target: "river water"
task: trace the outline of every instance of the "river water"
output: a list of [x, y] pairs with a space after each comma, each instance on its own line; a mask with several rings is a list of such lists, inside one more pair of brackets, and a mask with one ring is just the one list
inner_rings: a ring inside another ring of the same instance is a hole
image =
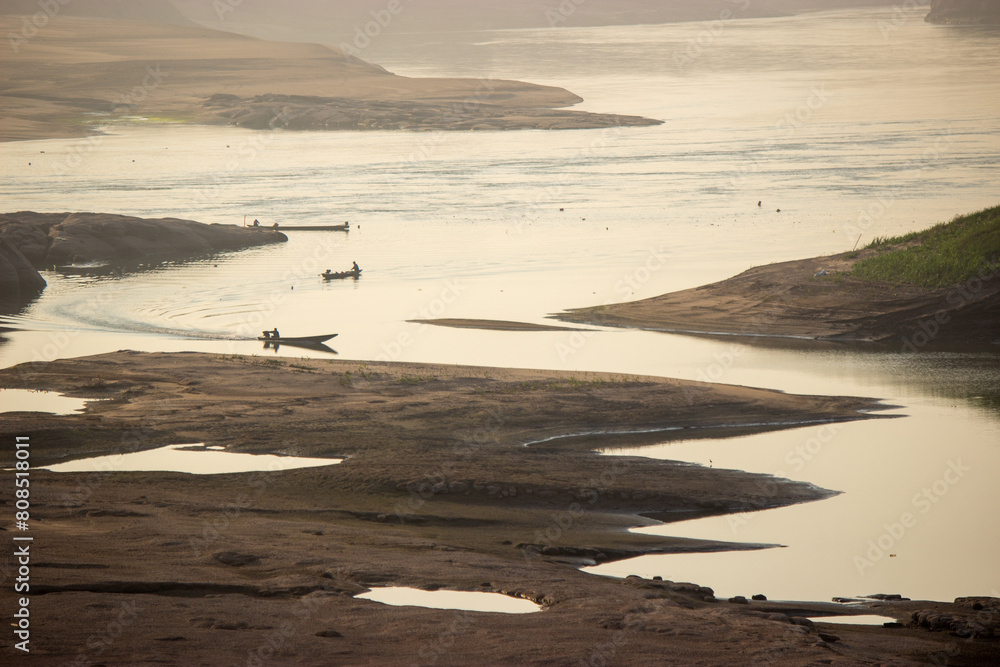
[[[844, 251], [874, 238], [918, 229], [1000, 202], [1000, 84], [996, 79], [998, 32], [928, 26], [920, 15], [888, 10], [853, 10], [786, 18], [652, 26], [482, 32], [376, 40], [365, 55], [399, 74], [507, 78], [565, 86], [584, 97], [583, 109], [645, 115], [666, 121], [658, 127], [565, 132], [439, 133], [268, 133], [137, 121], [107, 126], [99, 138], [8, 143], [0, 154], [4, 210], [86, 210], [242, 224], [244, 216], [287, 225], [353, 223], [352, 232], [289, 232], [289, 243], [192, 261], [136, 267], [59, 267], [44, 273], [49, 286], [39, 299], [5, 321], [17, 329], [0, 337], [0, 364], [66, 357], [124, 349], [328, 357], [332, 353], [283, 347], [275, 353], [246, 338], [277, 325], [285, 336], [339, 332], [331, 343], [341, 358], [434, 362], [661, 375], [807, 392], [875, 396], [896, 407], [901, 418], [844, 425], [833, 435], [811, 427], [739, 440], [674, 443], [641, 454], [785, 475], [846, 493], [824, 502], [754, 514], [735, 527], [727, 518], [658, 527], [665, 533], [789, 545], [755, 553], [652, 557], [603, 571], [608, 574], [648, 573], [714, 586], [717, 591], [803, 599], [886, 592], [941, 599], [1000, 590], [992, 556], [1000, 546], [998, 472], [1000, 468], [1000, 356], [990, 350], [962, 353], [877, 351], [836, 346], [706, 339], [636, 331], [513, 333], [442, 329], [406, 322], [419, 317], [477, 317], [538, 322], [566, 308], [641, 298], [722, 279], [756, 264]], [[348, 268], [354, 260], [366, 270], [360, 280], [323, 283], [318, 272]], [[894, 526], [912, 513], [899, 538]]]

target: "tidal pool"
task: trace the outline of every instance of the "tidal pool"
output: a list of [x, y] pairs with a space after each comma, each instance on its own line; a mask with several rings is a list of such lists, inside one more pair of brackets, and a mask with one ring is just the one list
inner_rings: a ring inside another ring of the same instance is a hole
[[284, 456], [246, 454], [221, 451], [214, 447], [205, 448], [201, 445], [173, 445], [162, 448], [138, 452], [74, 460], [49, 466], [43, 468], [55, 472], [99, 472], [122, 471], [171, 472], [205, 475], [267, 471], [272, 472], [339, 464], [344, 459], [328, 458], [308, 458]]
[[541, 606], [531, 601], [491, 592], [429, 591], [403, 587], [387, 587], [374, 589], [354, 597], [396, 606], [415, 606], [427, 608], [482, 612], [517, 614], [533, 613], [541, 611]]
[[846, 624], [857, 625], [868, 625], [877, 626], [898, 621], [892, 617], [877, 615], [846, 615], [844, 616], [836, 616], [812, 617], [809, 619], [816, 623]]
[[0, 389], [0, 414], [14, 412], [42, 412], [60, 415], [68, 415], [82, 411], [85, 407], [88, 400], [69, 397], [59, 393], [37, 390], [11, 389]]

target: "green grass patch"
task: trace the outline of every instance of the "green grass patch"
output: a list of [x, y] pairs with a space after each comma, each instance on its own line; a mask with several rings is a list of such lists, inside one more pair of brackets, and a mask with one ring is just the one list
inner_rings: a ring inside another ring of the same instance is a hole
[[866, 247], [877, 250], [877, 255], [857, 262], [851, 274], [859, 278], [896, 284], [911, 284], [930, 289], [943, 288], [964, 282], [977, 275], [993, 273], [1000, 265], [1000, 206], [956, 218], [950, 222], [940, 224], [926, 230], [889, 238], [877, 238]]

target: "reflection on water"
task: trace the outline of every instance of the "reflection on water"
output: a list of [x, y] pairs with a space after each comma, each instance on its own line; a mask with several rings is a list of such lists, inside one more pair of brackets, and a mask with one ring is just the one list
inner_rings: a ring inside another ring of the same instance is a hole
[[[997, 528], [982, 510], [999, 506], [998, 472], [1000, 357], [996, 352], [900, 354], [899, 350], [686, 337], [637, 331], [517, 333], [448, 329], [406, 322], [426, 318], [478, 318], [543, 323], [547, 314], [571, 308], [647, 297], [719, 280], [758, 264], [849, 250], [858, 240], [912, 231], [1000, 201], [1000, 117], [995, 112], [997, 34], [904, 22], [887, 36], [878, 27], [893, 13], [886, 8], [734, 22], [690, 66], [678, 69], [673, 56], [704, 28], [698, 24], [518, 31], [453, 35], [413, 51], [405, 43], [379, 39], [371, 55], [398, 73], [518, 78], [568, 87], [586, 98], [584, 109], [660, 117], [664, 126], [602, 131], [411, 134], [390, 132], [299, 133], [177, 126], [115, 127], [100, 139], [10, 143], [0, 153], [5, 205], [11, 210], [87, 210], [241, 224], [244, 214], [283, 226], [352, 222], [351, 233], [289, 232], [289, 243], [187, 261], [134, 267], [46, 270], [49, 286], [38, 300], [3, 322], [25, 331], [5, 332], [0, 365], [61, 358], [125, 349], [328, 358], [330, 353], [307, 349], [264, 350], [247, 338], [275, 326], [288, 336], [338, 331], [337, 349], [345, 359], [430, 362], [663, 376], [766, 387], [789, 392], [873, 396], [900, 407], [906, 418], [846, 424], [827, 442], [815, 428], [740, 440], [671, 445], [666, 457], [787, 475], [846, 493], [827, 501], [751, 515], [734, 531], [728, 521], [667, 525], [665, 533], [700, 532], [712, 538], [788, 544], [787, 550], [679, 556], [649, 567], [651, 572], [738, 593], [820, 598], [887, 591], [939, 598], [1000, 588], [987, 564], [997, 551]], [[972, 468], [924, 513], [913, 498], [946, 475], [950, 460]], [[366, 269], [363, 281], [324, 282], [318, 273], [356, 261]], [[892, 548], [859, 573], [853, 558], [881, 540]], [[919, 520], [898, 540], [891, 533], [905, 511]]]
[[44, 412], [59, 415], [67, 415], [83, 411], [89, 400], [70, 397], [54, 392], [35, 390], [11, 389], [0, 389], [0, 414], [14, 412]]
[[859, 625], [869, 625], [878, 626], [887, 623], [894, 623], [898, 620], [892, 617], [876, 615], [850, 615], [846, 616], [831, 616], [813, 617], [809, 619], [818, 623], [844, 624]]
[[332, 465], [341, 463], [343, 459], [323, 458], [310, 458], [246, 454], [221, 451], [214, 447], [203, 447], [199, 445], [175, 445], [153, 450], [75, 460], [49, 466], [44, 469], [63, 473], [129, 471], [175, 472], [204, 475], [266, 471], [271, 472]]
[[541, 606], [531, 601], [496, 593], [448, 591], [443, 590], [431, 591], [400, 587], [375, 588], [368, 592], [354, 596], [359, 599], [366, 599], [394, 606], [415, 606], [436, 609], [447, 609], [480, 612], [515, 614], [535, 613], [541, 610]]
[[588, 568], [589, 572], [619, 577], [634, 574], [705, 583], [722, 596], [764, 594], [773, 599], [820, 599], [894, 593], [917, 599], [947, 600], [1000, 586], [993, 558], [986, 557], [1000, 548], [1000, 536], [988, 508], [996, 507], [1000, 498], [993, 480], [1000, 467], [1000, 422], [980, 419], [974, 408], [957, 403], [944, 405], [932, 401], [914, 401], [906, 408], [907, 418], [835, 424], [721, 440], [700, 440], [611, 452], [616, 455], [636, 455], [772, 474], [808, 482], [843, 493], [827, 500], [784, 508], [668, 524], [637, 530], [643, 533], [740, 542], [779, 543], [787, 546], [758, 552], [650, 556]]

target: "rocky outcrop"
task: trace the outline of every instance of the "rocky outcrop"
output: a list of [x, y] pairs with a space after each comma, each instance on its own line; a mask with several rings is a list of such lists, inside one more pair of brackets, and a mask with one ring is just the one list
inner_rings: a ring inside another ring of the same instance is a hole
[[46, 282], [30, 262], [14, 244], [4, 238], [0, 237], [0, 294], [4, 300], [17, 300], [32, 296], [46, 287]]
[[75, 213], [43, 214], [32, 212], [0, 214], [0, 237], [18, 250], [24, 259], [37, 267], [109, 260], [130, 261], [161, 257], [190, 257], [286, 241], [287, 237], [274, 229], [237, 227], [233, 225], [209, 225], [193, 221], [172, 218], [150, 219], [99, 213]]
[[931, 23], [962, 25], [981, 25], [1000, 24], [1000, 0], [932, 0], [930, 11], [925, 20]]

